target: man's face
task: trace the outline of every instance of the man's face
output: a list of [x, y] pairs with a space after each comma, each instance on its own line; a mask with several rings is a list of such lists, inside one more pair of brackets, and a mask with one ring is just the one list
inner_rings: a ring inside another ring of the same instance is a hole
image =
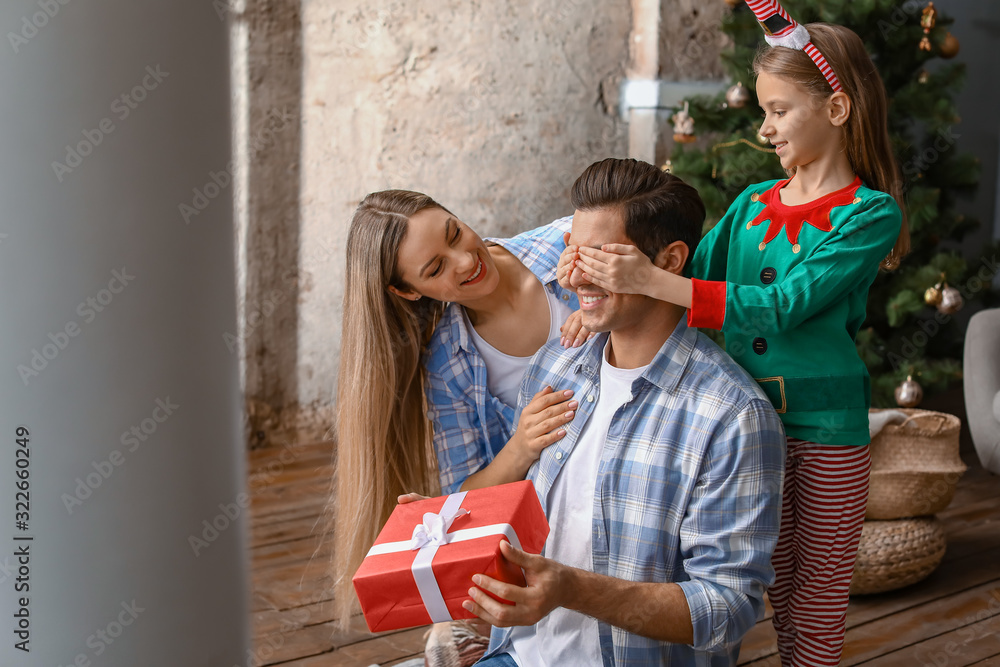
[[[642, 321], [648, 308], [649, 298], [642, 295], [613, 293], [588, 282], [577, 268], [570, 276], [570, 283], [575, 288], [580, 301], [583, 325], [592, 331], [599, 332], [621, 330]], [[576, 211], [573, 217], [572, 228], [569, 244], [600, 249], [602, 245], [611, 243], [634, 244], [625, 234], [622, 213], [612, 209], [598, 209], [589, 211]]]

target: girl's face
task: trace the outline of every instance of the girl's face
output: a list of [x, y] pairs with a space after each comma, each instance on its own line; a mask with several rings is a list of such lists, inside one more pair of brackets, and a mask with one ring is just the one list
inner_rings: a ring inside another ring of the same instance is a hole
[[764, 112], [764, 120], [758, 132], [774, 145], [782, 167], [788, 169], [807, 165], [821, 158], [832, 156], [843, 150], [843, 125], [849, 112], [849, 102], [843, 93], [836, 93], [826, 102], [821, 102], [796, 84], [767, 72], [761, 72], [758, 76], [756, 87], [759, 103]]
[[448, 212], [438, 208], [430, 208], [418, 212], [409, 219], [406, 235], [399, 248], [398, 263], [402, 279], [413, 290], [405, 290], [389, 287], [390, 291], [405, 298], [415, 299], [421, 296], [447, 302], [468, 303], [491, 294], [500, 282], [496, 265], [483, 240], [470, 228]]

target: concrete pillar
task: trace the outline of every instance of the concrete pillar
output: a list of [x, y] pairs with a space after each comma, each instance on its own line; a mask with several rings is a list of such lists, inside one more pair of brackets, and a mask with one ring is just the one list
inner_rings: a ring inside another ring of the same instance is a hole
[[253, 447], [272, 440], [283, 412], [295, 414], [298, 403], [300, 256], [300, 165], [302, 126], [302, 20], [300, 3], [281, 0], [242, 0], [231, 5], [235, 31], [235, 57], [234, 80], [237, 97], [237, 119], [242, 131], [235, 137], [238, 160], [237, 202], [241, 262], [239, 334], [239, 355], [243, 363], [250, 443]]
[[[723, 2], [705, 3], [698, 0], [631, 0], [632, 26], [629, 42], [628, 80], [633, 82], [660, 81], [660, 88], [654, 92], [651, 88], [637, 97], [658, 98], [658, 103], [642, 108], [632, 108], [623, 112], [629, 124], [629, 156], [659, 165], [669, 157], [674, 145], [671, 118], [680, 100], [694, 94], [714, 95], [724, 84], [724, 75], [718, 55], [726, 46], [726, 38], [718, 28], [727, 5]], [[694, 131], [698, 132], [697, 119]]]
[[[632, 10], [633, 24], [629, 45], [629, 64], [627, 70], [627, 78], [632, 81], [655, 81], [660, 77], [659, 54], [659, 37], [662, 0], [632, 0]], [[629, 157], [656, 164], [657, 145], [661, 140], [665, 111], [649, 108], [632, 108], [627, 111], [629, 147]]]
[[0, 223], [0, 352], [0, 515], [0, 616], [5, 619], [0, 664], [11, 667], [57, 665], [125, 667], [228, 666], [248, 663], [249, 633], [245, 556], [247, 505], [237, 358], [226, 349], [225, 337], [236, 325], [227, 26], [223, 4], [200, 0], [72, 2], [68, 0], [8, 0], [0, 5], [4, 42], [0, 47], [0, 197], [5, 211]]

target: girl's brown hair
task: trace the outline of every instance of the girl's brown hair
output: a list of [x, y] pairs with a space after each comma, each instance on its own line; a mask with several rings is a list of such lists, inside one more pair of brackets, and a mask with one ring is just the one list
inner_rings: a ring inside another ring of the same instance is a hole
[[[861, 39], [852, 31], [844, 27], [823, 23], [810, 23], [805, 26], [812, 41], [833, 69], [851, 103], [851, 111], [845, 126], [844, 145], [851, 168], [871, 188], [890, 194], [896, 201], [902, 213], [902, 223], [899, 235], [893, 248], [881, 264], [883, 268], [894, 269], [909, 251], [910, 243], [906, 211], [899, 168], [890, 143], [887, 118], [888, 103], [884, 85]], [[804, 51], [780, 47], [764, 47], [758, 53], [753, 64], [754, 74], [766, 72], [799, 85], [815, 98], [826, 101], [833, 93], [832, 88], [811, 58]]]
[[442, 314], [445, 304], [423, 297], [414, 302], [389, 292], [389, 286], [410, 290], [401, 278], [397, 259], [400, 246], [407, 233], [409, 218], [423, 209], [444, 208], [427, 195], [398, 189], [371, 193], [360, 204], [353, 217], [347, 241], [338, 396], [335, 478], [326, 509], [327, 523], [333, 534], [333, 578], [336, 609], [341, 628], [346, 626], [357, 605], [351, 579], [396, 503], [397, 496], [408, 491], [437, 496], [437, 468], [432, 443], [432, 428], [426, 416], [421, 352]]

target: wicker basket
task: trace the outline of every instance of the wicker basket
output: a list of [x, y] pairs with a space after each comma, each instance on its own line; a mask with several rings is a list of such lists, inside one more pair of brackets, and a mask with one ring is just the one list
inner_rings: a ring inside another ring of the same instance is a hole
[[866, 518], [870, 520], [885, 520], [930, 515], [942, 511], [952, 500], [957, 482], [966, 469], [959, 456], [959, 419], [953, 415], [922, 410], [904, 409], [908, 417], [901, 425], [888, 424], [872, 440], [871, 447], [872, 468]]
[[898, 589], [921, 581], [935, 570], [943, 558], [946, 546], [943, 523], [934, 517], [888, 521], [865, 521], [849, 593], [853, 595], [873, 594]]

